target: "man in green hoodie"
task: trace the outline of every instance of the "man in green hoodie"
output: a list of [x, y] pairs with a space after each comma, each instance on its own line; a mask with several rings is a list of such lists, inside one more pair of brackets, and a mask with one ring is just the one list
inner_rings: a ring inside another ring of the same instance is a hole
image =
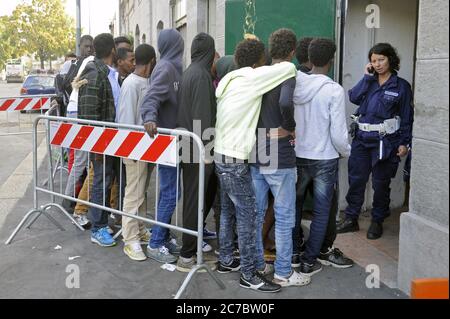
[[[227, 273], [241, 270], [240, 287], [263, 292], [277, 292], [281, 290], [281, 286], [273, 283], [256, 271], [255, 262], [256, 228], [256, 205], [249, 165], [249, 158], [256, 141], [255, 134], [260, 113], [263, 95], [290, 78], [295, 77], [296, 73], [295, 67], [292, 63], [284, 62], [269, 66], [262, 67], [265, 63], [265, 51], [264, 44], [257, 40], [244, 40], [237, 46], [235, 54], [235, 61], [239, 69], [226, 75], [219, 84], [216, 94], [218, 100], [216, 129], [215, 152], [216, 171], [220, 181], [221, 193], [220, 250], [219, 265], [218, 269], [219, 273]], [[236, 216], [240, 255], [240, 261], [233, 257], [234, 244], [233, 227], [233, 216]]]

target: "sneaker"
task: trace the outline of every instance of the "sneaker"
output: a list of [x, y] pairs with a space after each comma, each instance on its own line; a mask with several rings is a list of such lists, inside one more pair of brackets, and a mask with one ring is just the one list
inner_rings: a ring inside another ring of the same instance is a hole
[[126, 255], [131, 259], [135, 261], [145, 261], [147, 258], [145, 254], [142, 249], [141, 245], [139, 243], [135, 243], [133, 244], [127, 244], [125, 245], [123, 250]]
[[248, 280], [242, 275], [241, 274], [240, 281], [240, 287], [257, 291], [265, 293], [275, 293], [280, 291], [282, 287], [278, 284], [276, 284], [268, 280], [263, 276], [257, 273], [255, 273], [255, 274], [252, 278]]
[[259, 274], [263, 276], [268, 276], [274, 274], [275, 270], [274, 268], [274, 264], [268, 263], [266, 263], [265, 266], [264, 270], [258, 271]]
[[148, 257], [161, 263], [174, 263], [177, 261], [177, 257], [176, 257], [171, 254], [170, 255], [169, 249], [165, 246], [164, 245], [160, 247], [153, 249], [149, 246], [147, 246], [147, 249]]
[[78, 224], [84, 228], [87, 229], [92, 225], [86, 216], [87, 215], [82, 215], [74, 214], [73, 217]]
[[175, 238], [171, 238], [166, 244], [166, 246], [169, 250], [170, 254], [175, 255], [179, 255], [181, 251], [181, 246], [179, 245], [178, 244]]
[[150, 232], [147, 230], [146, 229], [144, 234], [140, 236], [139, 241], [140, 239], [140, 244], [143, 245], [148, 245], [150, 240], [151, 236]]
[[315, 261], [313, 264], [305, 263], [306, 262], [301, 262], [300, 267], [300, 274], [311, 276], [315, 274], [316, 274], [322, 270], [322, 266], [320, 262]]
[[108, 226], [107, 225], [106, 230], [111, 236], [112, 234], [113, 236], [114, 232], [110, 226]]
[[311, 280], [310, 276], [304, 275], [299, 273], [295, 271], [292, 271], [292, 273], [289, 277], [289, 278], [282, 277], [275, 274], [274, 279], [274, 283], [281, 285], [282, 287], [299, 286], [303, 286], [308, 285], [311, 281]]
[[339, 234], [359, 231], [359, 225], [357, 220], [351, 219], [346, 217], [344, 220], [337, 224], [336, 231]]
[[239, 271], [241, 267], [240, 264], [240, 260], [236, 259], [233, 259], [232, 263], [229, 265], [227, 265], [220, 263], [219, 264], [217, 271], [222, 274], [230, 273], [233, 272], [237, 272]]
[[206, 240], [212, 240], [217, 238], [217, 233], [212, 231], [210, 231], [206, 228], [204, 228], [203, 231], [203, 239]]
[[291, 266], [292, 268], [296, 268], [300, 267], [301, 261], [300, 259], [301, 255], [299, 254], [294, 254], [292, 257], [291, 262]]
[[[197, 261], [195, 257], [188, 258], [184, 258], [180, 257], [177, 262], [177, 264], [176, 269], [181, 272], [186, 273], [190, 272], [195, 265], [196, 267]], [[211, 270], [211, 271], [215, 271], [217, 267], [215, 262], [213, 262], [205, 260], [204, 263], [208, 265]], [[197, 272], [201, 273], [205, 273], [207, 271], [204, 269], [202, 269]]]
[[331, 266], [335, 268], [341, 268], [339, 269], [349, 268], [353, 266], [354, 264], [353, 260], [352, 260], [344, 255], [339, 249], [335, 248], [330, 248], [328, 252], [327, 253], [323, 253], [321, 252], [318, 257], [318, 260], [322, 265], [327, 266]]
[[212, 246], [207, 243], [204, 240], [202, 246], [202, 251], [205, 253], [211, 252], [213, 250]]
[[[239, 249], [237, 249], [233, 251], [233, 258], [238, 259], [240, 259], [240, 254]], [[219, 249], [215, 249], [217, 250], [214, 250], [214, 254], [217, 256], [220, 256], [220, 253]]]
[[116, 245], [116, 243], [105, 227], [100, 229], [95, 232], [92, 232], [91, 237], [91, 242], [99, 245], [103, 247], [111, 247]]

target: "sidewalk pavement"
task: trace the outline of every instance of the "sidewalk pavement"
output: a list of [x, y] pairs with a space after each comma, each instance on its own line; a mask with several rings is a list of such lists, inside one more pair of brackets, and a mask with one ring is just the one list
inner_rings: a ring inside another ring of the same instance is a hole
[[[0, 291], [0, 298], [88, 299], [92, 298], [107, 299], [172, 299], [188, 274], [177, 272], [171, 272], [161, 269], [161, 264], [151, 260], [139, 263], [131, 261], [122, 251], [123, 245], [122, 241], [114, 248], [103, 248], [90, 243], [90, 231], [82, 232], [78, 230], [65, 218], [55, 211], [51, 214], [67, 229], [61, 232], [44, 217], [40, 218], [30, 230], [24, 228], [8, 247], [4, 243], [25, 214], [33, 207], [33, 194], [31, 184], [26, 184], [17, 187], [27, 189], [24, 195], [7, 214], [0, 225]], [[350, 269], [342, 270], [326, 267], [319, 273], [312, 277], [312, 283], [306, 287], [287, 288], [276, 294], [263, 294], [248, 290], [239, 287], [239, 274], [216, 275], [226, 284], [226, 290], [221, 290], [207, 274], [197, 274], [182, 298], [195, 299], [329, 299], [341, 298], [350, 299], [403, 299], [408, 297], [399, 291], [381, 284], [380, 288], [370, 289], [366, 287], [366, 280], [368, 275], [362, 267], [356, 265]], [[80, 289], [70, 289], [66, 287], [66, 280], [71, 273], [69, 265], [77, 265], [80, 270]], [[39, 173], [45, 176], [45, 161]], [[42, 195], [41, 205], [49, 196]], [[68, 258], [78, 256], [74, 261]], [[58, 245], [62, 249], [55, 250]]]

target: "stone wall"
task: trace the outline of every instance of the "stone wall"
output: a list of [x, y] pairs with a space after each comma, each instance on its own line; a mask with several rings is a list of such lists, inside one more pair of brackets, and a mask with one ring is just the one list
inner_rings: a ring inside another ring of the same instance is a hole
[[415, 115], [410, 203], [410, 212], [402, 215], [400, 231], [400, 248], [398, 277], [400, 289], [409, 294], [412, 279], [419, 278], [449, 277], [449, 44], [448, 40], [449, 32], [449, 2], [445, 0], [420, 0], [419, 10], [415, 96]]

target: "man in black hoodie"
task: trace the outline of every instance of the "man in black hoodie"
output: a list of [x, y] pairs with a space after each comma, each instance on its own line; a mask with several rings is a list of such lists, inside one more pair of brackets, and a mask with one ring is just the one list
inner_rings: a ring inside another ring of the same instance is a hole
[[[206, 130], [215, 127], [216, 111], [216, 104], [215, 91], [212, 79], [211, 70], [215, 56], [215, 46], [214, 39], [206, 33], [200, 33], [193, 39], [191, 50], [192, 63], [184, 73], [179, 93], [179, 105], [178, 122], [179, 126], [202, 136]], [[186, 154], [182, 156], [184, 161], [182, 165], [184, 186], [183, 217], [183, 227], [193, 230], [198, 230], [198, 202], [199, 180], [199, 164], [193, 161], [194, 154], [198, 154], [199, 150], [191, 140], [188, 149], [190, 157], [185, 159]], [[194, 256], [197, 251], [197, 241], [195, 236], [183, 234], [183, 244], [177, 266], [178, 271], [189, 272], [195, 264]], [[211, 209], [215, 197], [216, 187], [207, 187], [211, 178], [214, 178], [214, 166], [211, 160], [211, 154], [206, 154], [208, 164], [205, 167], [205, 200], [204, 205], [205, 218]], [[206, 135], [202, 140], [205, 145], [209, 142]], [[193, 130], [199, 126], [201, 131]]]
[[[141, 114], [147, 133], [153, 138], [157, 133], [157, 127], [172, 129], [176, 128], [178, 108], [178, 90], [182, 74], [182, 62], [184, 50], [184, 41], [180, 33], [174, 29], [161, 30], [158, 40], [158, 47], [160, 54], [160, 60], [156, 65], [150, 80], [150, 86], [144, 98], [141, 108]], [[159, 166], [160, 186], [160, 194], [158, 204], [158, 221], [169, 225], [173, 212], [176, 206], [177, 196], [177, 168], [161, 165]], [[147, 251], [150, 258], [162, 263], [174, 263], [178, 260], [173, 254], [179, 253], [180, 247], [174, 242], [169, 239], [169, 233], [166, 228], [159, 226], [152, 227], [152, 236]]]

